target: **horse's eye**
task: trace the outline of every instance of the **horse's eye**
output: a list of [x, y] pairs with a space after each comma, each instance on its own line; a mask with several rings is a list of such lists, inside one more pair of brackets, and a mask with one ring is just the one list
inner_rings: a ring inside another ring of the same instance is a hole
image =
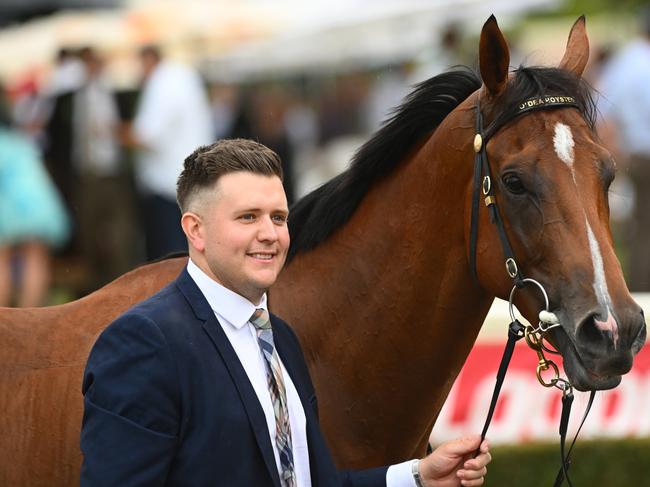
[[523, 194], [526, 190], [521, 179], [517, 175], [513, 174], [507, 174], [502, 178], [503, 182], [508, 190], [509, 191], [514, 194]]

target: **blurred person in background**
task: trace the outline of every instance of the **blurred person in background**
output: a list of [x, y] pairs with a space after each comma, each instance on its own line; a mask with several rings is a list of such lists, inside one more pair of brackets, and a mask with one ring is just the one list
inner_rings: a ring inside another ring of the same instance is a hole
[[[40, 95], [40, 105], [37, 116], [43, 128], [45, 162], [54, 182], [69, 208], [74, 207], [74, 189], [75, 183], [73, 165], [73, 101], [75, 93], [83, 84], [85, 75], [84, 66], [80, 59], [78, 49], [62, 48], [57, 53], [55, 65], [49, 79], [41, 90]], [[66, 253], [74, 252], [74, 246], [69, 246]], [[75, 239], [71, 239], [70, 244], [74, 243]]]
[[412, 63], [403, 62], [386, 66], [384, 69], [379, 70], [375, 76], [364, 107], [364, 114], [367, 133], [373, 133], [381, 128], [383, 124], [391, 115], [393, 110], [401, 104], [404, 98], [413, 88], [410, 84], [411, 74], [413, 67]]
[[0, 307], [15, 304], [21, 307], [31, 307], [45, 304], [50, 281], [50, 249], [65, 243], [69, 235], [69, 224], [67, 215], [59, 195], [42, 163], [41, 156], [34, 142], [27, 136], [15, 128], [4, 95], [4, 89], [0, 86]]
[[324, 146], [335, 139], [365, 133], [365, 125], [364, 110], [368, 94], [372, 84], [369, 76], [364, 73], [346, 73], [338, 75], [330, 81], [319, 101], [318, 111], [319, 117], [320, 136], [319, 145]]
[[455, 22], [451, 22], [441, 28], [436, 25], [432, 31], [432, 38], [427, 49], [423, 49], [414, 61], [414, 65], [408, 74], [407, 84], [412, 86], [444, 72], [457, 65], [465, 65], [469, 66], [476, 65], [478, 60], [475, 56], [472, 43], [471, 55], [465, 45], [463, 33], [463, 26]]
[[310, 182], [307, 176], [316, 167], [321, 167], [320, 155], [322, 151], [317, 147], [320, 136], [320, 129], [318, 121], [318, 115], [314, 107], [315, 100], [309, 94], [308, 80], [301, 78], [297, 78], [292, 81], [285, 95], [287, 105], [285, 109], [284, 121], [286, 133], [293, 156], [293, 188], [294, 199], [298, 200], [307, 193], [311, 186], [307, 186]]
[[135, 176], [141, 204], [141, 221], [145, 236], [146, 258], [151, 261], [177, 251], [187, 251], [187, 243], [180, 225], [181, 215], [176, 202], [176, 179], [186, 155], [197, 147], [212, 142], [214, 135], [210, 103], [201, 78], [193, 69], [164, 60], [159, 48], [155, 46], [146, 46], [139, 51], [143, 75], [143, 85], [133, 123], [125, 127], [122, 136], [123, 143], [136, 150]]
[[257, 93], [254, 98], [253, 127], [253, 132], [256, 140], [262, 144], [272, 149], [280, 158], [284, 175], [283, 186], [288, 203], [291, 206], [295, 200], [294, 167], [294, 152], [288, 135], [286, 119], [286, 114], [289, 107], [288, 98], [279, 87], [268, 86]]
[[605, 143], [616, 157], [619, 166], [630, 179], [634, 201], [632, 217], [628, 222], [624, 237], [629, 254], [626, 259], [626, 278], [631, 291], [642, 292], [650, 291], [650, 219], [650, 114], [650, 6], [644, 6], [640, 12], [641, 30], [640, 35], [612, 57], [611, 61], [604, 67], [597, 85], [602, 94], [599, 100], [599, 107], [602, 118], [599, 129], [600, 134]]
[[57, 53], [54, 68], [48, 81], [42, 91], [45, 98], [53, 98], [59, 95], [76, 91], [83, 83], [85, 79], [85, 69], [84, 64], [79, 55], [79, 50], [62, 46]]
[[239, 96], [238, 89], [236, 85], [228, 83], [213, 83], [210, 88], [210, 96], [212, 117], [214, 129], [214, 141], [226, 138], [230, 138], [232, 133], [236, 114], [238, 110]]
[[103, 59], [92, 48], [83, 48], [80, 53], [85, 69], [85, 81], [73, 97], [73, 165], [75, 173], [74, 198], [78, 225], [79, 245], [82, 257], [89, 276], [86, 284], [90, 291], [97, 289], [132, 268], [134, 261], [134, 196], [130, 176], [122, 156], [118, 138], [120, 122], [116, 100], [103, 77]]
[[38, 71], [27, 71], [22, 79], [8, 90], [9, 96], [12, 100], [12, 119], [21, 129], [25, 134], [30, 136], [42, 149], [45, 142], [43, 130], [42, 109], [42, 100], [39, 92]]
[[295, 201], [294, 166], [294, 150], [288, 135], [286, 115], [289, 107], [288, 98], [281, 88], [272, 84], [260, 84], [240, 90], [233, 112], [229, 133], [223, 131], [220, 138], [234, 138], [253, 139], [267, 146], [277, 153], [281, 158], [283, 170], [285, 174], [283, 185], [290, 206]]

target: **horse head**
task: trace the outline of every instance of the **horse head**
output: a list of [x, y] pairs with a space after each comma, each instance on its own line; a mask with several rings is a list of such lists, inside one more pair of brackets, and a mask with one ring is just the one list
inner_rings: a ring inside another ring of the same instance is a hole
[[[634, 356], [646, 341], [646, 327], [642, 311], [630, 295], [614, 250], [609, 223], [608, 190], [615, 174], [615, 162], [595, 133], [595, 106], [588, 87], [581, 77], [589, 56], [589, 46], [584, 17], [578, 19], [571, 30], [564, 56], [558, 68], [520, 68], [509, 74], [509, 48], [495, 20], [492, 16], [483, 27], [480, 40], [480, 72], [483, 85], [471, 102], [478, 104], [484, 120], [485, 150], [490, 167], [494, 198], [521, 275], [538, 281], [547, 291], [550, 309], [558, 318], [561, 325], [550, 330], [547, 338], [561, 353], [566, 374], [575, 388], [582, 390], [612, 389], [631, 368]], [[482, 201], [476, 252], [476, 273], [482, 287], [507, 300], [514, 283], [504, 269], [503, 260], [493, 257], [502, 254], [502, 243]], [[515, 293], [515, 304], [531, 323], [538, 323], [537, 313], [545, 307], [542, 293], [533, 286]]]

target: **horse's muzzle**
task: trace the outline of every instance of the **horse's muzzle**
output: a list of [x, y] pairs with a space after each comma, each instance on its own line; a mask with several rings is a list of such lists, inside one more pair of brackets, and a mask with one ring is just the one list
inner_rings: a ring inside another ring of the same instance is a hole
[[646, 324], [641, 309], [635, 305], [617, 314], [616, 328], [602, 326], [604, 318], [596, 311], [588, 313], [579, 323], [574, 330], [564, 328], [554, 330], [553, 337], [564, 359], [564, 369], [572, 385], [579, 390], [598, 390], [611, 389], [619, 384], [622, 376], [631, 370], [634, 355], [641, 349], [646, 339]]

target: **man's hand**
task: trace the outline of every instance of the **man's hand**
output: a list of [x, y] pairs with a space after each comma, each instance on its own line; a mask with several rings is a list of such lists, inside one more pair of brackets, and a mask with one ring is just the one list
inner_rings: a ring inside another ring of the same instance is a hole
[[470, 487], [479, 486], [483, 484], [487, 470], [486, 466], [491, 460], [488, 441], [484, 440], [480, 445], [480, 453], [476, 458], [472, 457], [479, 446], [480, 436], [474, 435], [444, 443], [429, 455], [421, 460], [419, 464], [419, 470], [422, 482], [425, 487], [455, 487], [459, 486]]

